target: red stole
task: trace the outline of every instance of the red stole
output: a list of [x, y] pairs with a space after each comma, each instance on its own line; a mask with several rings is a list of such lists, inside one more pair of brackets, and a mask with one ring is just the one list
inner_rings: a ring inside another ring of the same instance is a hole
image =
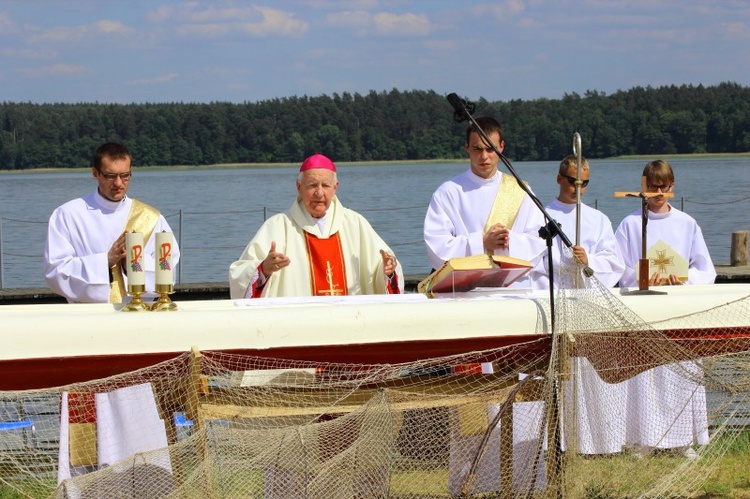
[[310, 273], [311, 291], [313, 296], [333, 296], [348, 295], [347, 289], [346, 268], [338, 232], [325, 239], [321, 239], [305, 231], [305, 235]]

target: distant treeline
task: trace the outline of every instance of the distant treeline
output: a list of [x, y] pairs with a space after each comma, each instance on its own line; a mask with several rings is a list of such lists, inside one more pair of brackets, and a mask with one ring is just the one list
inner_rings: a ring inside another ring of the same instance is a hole
[[[464, 157], [463, 144], [466, 124], [453, 121], [453, 110], [444, 96], [433, 91], [394, 91], [326, 96], [281, 98], [253, 103], [153, 103], [124, 105], [91, 103], [69, 104], [39, 104], [3, 102], [0, 106], [0, 169], [23, 169], [47, 167], [77, 167], [89, 165], [92, 151], [105, 141], [121, 141], [131, 149], [136, 165], [199, 165], [235, 163], [298, 162], [311, 153], [320, 152], [338, 161], [416, 160]], [[515, 160], [557, 160], [572, 152], [572, 137], [576, 131], [581, 134], [583, 154], [590, 158], [635, 155], [697, 153], [725, 153], [750, 151], [750, 88], [727, 82], [714, 86], [691, 85], [636, 88], [611, 94], [589, 90], [584, 95], [566, 94], [560, 99], [517, 100], [490, 102], [482, 98], [476, 104], [475, 116], [488, 114], [500, 119], [506, 135], [506, 155]]]

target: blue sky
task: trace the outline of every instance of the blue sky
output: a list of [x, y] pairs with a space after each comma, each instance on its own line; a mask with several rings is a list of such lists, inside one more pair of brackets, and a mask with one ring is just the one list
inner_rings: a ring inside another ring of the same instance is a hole
[[491, 100], [560, 98], [563, 94], [597, 89], [608, 94], [638, 86], [694, 84], [712, 85], [726, 80], [750, 86], [750, 3], [746, 0], [501, 0], [493, 2], [468, 0], [265, 0], [259, 1], [81, 0], [0, 0], [0, 100], [19, 102], [95, 102], [106, 103], [256, 101], [280, 97], [397, 90], [429, 90]]

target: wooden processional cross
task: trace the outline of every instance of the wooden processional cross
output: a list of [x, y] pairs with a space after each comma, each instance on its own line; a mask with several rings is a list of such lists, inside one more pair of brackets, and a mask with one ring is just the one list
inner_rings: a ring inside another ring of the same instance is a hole
[[648, 212], [648, 200], [654, 197], [663, 196], [667, 198], [673, 198], [675, 193], [655, 192], [648, 192], [647, 187], [647, 178], [643, 176], [641, 182], [641, 192], [627, 192], [615, 191], [614, 198], [635, 197], [640, 198], [642, 210], [641, 215], [642, 230], [641, 255], [638, 266], [638, 281], [639, 289], [636, 291], [631, 291], [626, 294], [666, 294], [663, 292], [649, 290], [650, 266], [650, 262], [647, 256], [647, 234]]

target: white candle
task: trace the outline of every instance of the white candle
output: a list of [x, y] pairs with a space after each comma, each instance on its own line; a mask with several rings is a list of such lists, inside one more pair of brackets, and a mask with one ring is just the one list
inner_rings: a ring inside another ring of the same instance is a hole
[[126, 232], [127, 269], [128, 287], [135, 286], [142, 286], [141, 291], [145, 290], [145, 277], [143, 255], [143, 234], [136, 232]]
[[172, 252], [173, 240], [173, 234], [170, 232], [157, 232], [155, 236], [155, 284], [159, 293], [159, 286], [172, 286], [174, 281], [173, 274]]

